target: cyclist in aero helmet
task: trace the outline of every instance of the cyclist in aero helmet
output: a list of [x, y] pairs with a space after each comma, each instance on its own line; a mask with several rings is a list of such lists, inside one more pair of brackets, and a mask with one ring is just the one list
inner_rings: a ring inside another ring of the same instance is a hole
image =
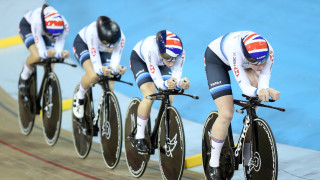
[[30, 64], [38, 62], [42, 59], [54, 57], [59, 59], [62, 58], [69, 58], [69, 51], [63, 50], [65, 42], [65, 40], [69, 30], [69, 25], [65, 18], [60, 14], [52, 7], [45, 4], [43, 6], [36, 9], [25, 14], [20, 22], [19, 29], [19, 33], [30, 53], [30, 55], [28, 56], [21, 75], [22, 80], [19, 85], [20, 91], [24, 96], [28, 88], [27, 81], [31, 73], [33, 68]]
[[[149, 36], [137, 43], [132, 51], [130, 59], [130, 66], [137, 84], [143, 94], [143, 98], [138, 108], [137, 127], [137, 133], [135, 137], [135, 142], [137, 149], [140, 154], [144, 154], [148, 153], [149, 149], [145, 139], [145, 128], [149, 118], [152, 105], [154, 100], [146, 99], [146, 96], [156, 93], [157, 89], [161, 90], [174, 89], [188, 89], [190, 86], [190, 82], [186, 77], [181, 79], [182, 73], [182, 69], [185, 59], [185, 52], [182, 45], [181, 39], [175, 34], [167, 30], [162, 30], [158, 32], [156, 36]], [[171, 103], [173, 99], [171, 96]]]
[[[253, 97], [258, 96], [260, 100], [267, 102], [270, 97], [275, 100], [280, 99], [280, 92], [274, 89], [269, 87], [271, 72], [274, 61], [274, 52], [272, 46], [263, 37], [256, 33], [251, 31], [239, 31], [225, 34], [210, 43], [207, 48], [205, 54], [205, 67], [209, 89], [213, 99], [217, 107], [219, 115], [212, 127], [211, 136], [211, 157], [209, 163], [210, 178], [217, 180], [222, 179], [220, 172], [219, 163], [220, 154], [228, 127], [233, 117], [234, 108], [232, 91], [228, 71], [232, 70], [235, 78], [242, 91], [242, 93]], [[250, 140], [245, 140], [244, 148], [244, 160], [246, 179], [250, 179], [251, 175], [248, 165], [250, 158]]]
[[[85, 27], [79, 32], [74, 41], [73, 48], [74, 53], [77, 59], [85, 71], [85, 75], [81, 79], [79, 90], [75, 94], [74, 98], [73, 111], [74, 115], [78, 118], [82, 118], [84, 114], [84, 106], [83, 102], [84, 96], [86, 92], [90, 86], [98, 81], [99, 75], [102, 75], [112, 77], [115, 75], [121, 75], [125, 74], [126, 70], [126, 66], [119, 65], [121, 57], [125, 42], [125, 37], [119, 26], [115, 21], [108, 17], [104, 16], [100, 16], [97, 20]], [[114, 81], [109, 81], [109, 86], [112, 91], [113, 89]]]

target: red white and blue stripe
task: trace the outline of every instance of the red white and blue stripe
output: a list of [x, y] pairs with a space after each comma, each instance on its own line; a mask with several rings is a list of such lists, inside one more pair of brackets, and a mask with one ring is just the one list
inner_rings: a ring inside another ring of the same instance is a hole
[[169, 31], [167, 31], [166, 38], [167, 36], [166, 41], [166, 46], [165, 44], [166, 49], [166, 53], [171, 56], [174, 57], [180, 56], [179, 55], [183, 52], [181, 51], [183, 50], [181, 42], [179, 37], [173, 33]]
[[250, 32], [242, 38], [244, 45], [248, 53], [248, 54], [257, 62], [252, 64], [261, 64], [265, 62], [267, 60], [269, 52], [268, 45], [267, 41], [261, 36], [258, 34], [254, 32]]
[[49, 6], [44, 9], [44, 16], [46, 28], [48, 32], [49, 32], [51, 36], [56, 37], [62, 34], [64, 30], [64, 24], [62, 16], [52, 7]]

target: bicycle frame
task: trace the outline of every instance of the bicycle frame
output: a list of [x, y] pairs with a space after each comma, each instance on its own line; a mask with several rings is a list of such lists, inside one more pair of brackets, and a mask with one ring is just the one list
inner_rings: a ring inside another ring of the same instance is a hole
[[[159, 127], [161, 120], [162, 115], [164, 112], [165, 120], [165, 135], [167, 140], [169, 136], [168, 131], [169, 133], [168, 118], [169, 120], [168, 108], [173, 106], [171, 106], [170, 97], [170, 95], [183, 95], [191, 97], [195, 99], [199, 99], [199, 97], [197, 96], [192, 95], [188, 94], [184, 94], [184, 90], [181, 91], [181, 92], [173, 90], [174, 91], [170, 91], [157, 93], [147, 96], [148, 99], [153, 99], [152, 95], [153, 96], [155, 96], [156, 100], [162, 100], [159, 110], [158, 114], [155, 120], [155, 124], [153, 128], [152, 133], [148, 132], [148, 133], [152, 135], [150, 137], [151, 145], [150, 150], [150, 154], [154, 154], [155, 149], [158, 148], [157, 145], [157, 140]], [[150, 120], [149, 123], [149, 128], [148, 128], [150, 132], [151, 127], [150, 126]], [[136, 130], [136, 126], [133, 131], [134, 133]]]
[[[171, 107], [169, 96], [170, 95], [164, 95], [165, 97], [162, 101], [160, 106], [158, 114], [155, 120], [155, 124], [153, 128], [152, 133], [150, 137], [151, 145], [150, 150], [150, 154], [154, 154], [155, 150], [156, 148], [157, 150], [157, 142], [158, 132], [161, 120], [162, 114], [165, 113], [165, 131], [166, 139], [168, 139], [168, 124], [167, 122], [169, 117], [167, 112], [169, 107]], [[152, 127], [149, 127], [149, 131], [151, 128]], [[149, 133], [150, 135], [150, 132]]]
[[[104, 102], [109, 102], [109, 96], [105, 96], [107, 95], [107, 92], [111, 91], [109, 85], [109, 81], [112, 80], [128, 84], [132, 86], [134, 84], [120, 80], [121, 76], [120, 75], [113, 78], [111, 78], [104, 76], [100, 76], [98, 82], [94, 84], [91, 88], [94, 87], [95, 84], [99, 84], [102, 88], [103, 92], [100, 98], [100, 102], [99, 103], [97, 112], [94, 115], [94, 108], [92, 104], [93, 120], [93, 125], [97, 125], [98, 119], [99, 121], [100, 113], [101, 109], [103, 105], [106, 106], [109, 104]], [[92, 102], [93, 100], [92, 89], [89, 94], [91, 99]], [[104, 106], [103, 109], [106, 109]], [[106, 111], [102, 112], [105, 113], [105, 112]], [[109, 116], [109, 114], [106, 115]], [[109, 119], [108, 116], [107, 119]]]
[[[280, 111], [286, 111], [282, 108], [279, 108], [262, 104], [260, 102], [257, 98], [252, 98], [248, 96], [244, 95], [243, 96], [247, 98], [248, 101], [246, 101], [234, 99], [234, 104], [243, 107], [239, 110], [236, 110], [236, 112], [241, 113], [243, 113], [243, 110], [246, 109], [247, 114], [244, 118], [243, 123], [243, 128], [238, 141], [237, 147], [234, 147], [231, 124], [230, 124], [228, 132], [229, 132], [229, 137], [231, 138], [230, 142], [236, 159], [235, 163], [235, 167], [236, 171], [238, 169], [238, 165], [242, 163], [241, 158], [242, 160], [241, 150], [242, 152], [242, 146], [244, 145], [245, 139], [247, 133], [251, 133], [251, 141], [255, 143], [260, 143], [256, 141], [256, 135], [257, 131], [256, 130], [255, 123], [253, 123], [253, 120], [258, 117], [256, 113], [256, 107], [260, 106], [262, 107], [266, 107], [279, 110]], [[250, 143], [250, 156], [252, 159], [253, 151], [253, 143]], [[270, 99], [269, 102], [274, 102], [274, 100]], [[248, 132], [250, 126], [251, 130], [249, 131]], [[249, 163], [250, 165], [251, 160], [251, 158]]]
[[[69, 65], [73, 67], [76, 67], [76, 65], [67, 63], [66, 64], [62, 58], [62, 60], [58, 60], [54, 58], [50, 58], [46, 59], [43, 59], [42, 61], [34, 63], [31, 65], [34, 66], [39, 65], [44, 67], [44, 73], [41, 84], [39, 92], [37, 90], [36, 92], [36, 114], [40, 114], [41, 107], [40, 103], [43, 91], [44, 88], [47, 88], [48, 84], [46, 84], [46, 87], [44, 87], [45, 80], [47, 80], [49, 78], [48, 75], [51, 71], [52, 73], [52, 69], [51, 65], [55, 63], [61, 63]], [[36, 77], [36, 82], [37, 80], [37, 75]], [[35, 88], [37, 89], [37, 87]]]

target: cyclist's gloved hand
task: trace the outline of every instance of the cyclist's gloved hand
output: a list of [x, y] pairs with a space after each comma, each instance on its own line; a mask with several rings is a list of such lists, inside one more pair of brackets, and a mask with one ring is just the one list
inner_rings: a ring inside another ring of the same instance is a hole
[[272, 88], [269, 88], [268, 90], [269, 94], [273, 100], [278, 100], [280, 97], [280, 92]]
[[169, 88], [167, 89], [175, 89], [177, 83], [177, 79], [174, 77], [171, 78], [165, 81], [165, 86]]
[[258, 91], [258, 95], [259, 99], [265, 102], [268, 102], [269, 100], [269, 94], [268, 90], [264, 89], [259, 89]]
[[47, 57], [51, 58], [54, 57], [55, 53], [56, 55], [56, 49], [52, 48], [50, 49], [48, 49], [47, 52]]
[[121, 75], [125, 74], [127, 68], [126, 67], [122, 65], [118, 65], [116, 68], [116, 72], [120, 73], [118, 74]]
[[65, 59], [69, 57], [69, 51], [65, 50], [64, 49], [61, 53], [61, 58]]
[[189, 89], [191, 83], [190, 82], [187, 77], [185, 77], [181, 79], [179, 83], [179, 87], [180, 87], [185, 90]]
[[104, 75], [104, 76], [113, 77], [112, 73], [111, 75], [112, 71], [112, 68], [109, 64], [108, 66], [102, 66], [102, 71]]

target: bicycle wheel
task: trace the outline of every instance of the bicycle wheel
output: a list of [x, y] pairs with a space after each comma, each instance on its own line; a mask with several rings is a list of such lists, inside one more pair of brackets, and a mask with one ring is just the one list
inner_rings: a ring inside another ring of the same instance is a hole
[[[29, 97], [23, 97], [21, 96], [19, 88], [18, 89], [18, 118], [21, 132], [25, 135], [29, 135], [31, 132], [33, 127], [36, 114], [36, 104], [37, 84], [37, 76], [36, 69], [35, 67], [28, 81], [29, 87]], [[21, 73], [19, 76], [19, 83], [20, 85], [21, 77]]]
[[[265, 120], [259, 118], [253, 120], [255, 131], [255, 139], [253, 143], [253, 155], [250, 159], [249, 164], [249, 170], [251, 171], [252, 179], [265, 179], [276, 180], [278, 173], [278, 158], [276, 145], [274, 137], [270, 127]], [[250, 127], [248, 132], [252, 131]], [[244, 145], [242, 151], [244, 153]], [[244, 172], [245, 176], [247, 174]], [[247, 135], [249, 134], [251, 133], [247, 133]]]
[[[143, 155], [139, 154], [136, 148], [135, 142], [134, 141], [136, 132], [137, 112], [138, 107], [141, 101], [139, 98], [134, 98], [130, 103], [126, 114], [125, 123], [124, 137], [125, 149], [125, 153], [127, 165], [130, 172], [134, 177], [141, 177], [145, 171], [148, 162], [150, 157], [150, 155]], [[147, 142], [148, 140], [149, 148], [150, 146], [150, 137], [148, 131], [148, 126], [146, 126], [145, 135]], [[149, 122], [150, 124], [150, 119]]]
[[[91, 93], [91, 88], [86, 92], [84, 100], [84, 117], [80, 119], [76, 118], [72, 112], [72, 131], [74, 146], [76, 150], [78, 156], [83, 159], [87, 157], [90, 151], [92, 143], [93, 131], [93, 125], [92, 120], [93, 116], [92, 107], [92, 101], [89, 95], [90, 91]], [[79, 87], [79, 83], [74, 92], [74, 94], [78, 91]]]
[[119, 161], [121, 156], [122, 140], [122, 121], [120, 109], [118, 101], [116, 95], [112, 92], [110, 91], [106, 93], [104, 104], [102, 107], [100, 117], [101, 117], [100, 122], [100, 129], [101, 145], [102, 155], [104, 160], [107, 167], [112, 169], [116, 167]]
[[[158, 137], [159, 155], [160, 170], [162, 175], [163, 179], [176, 180], [181, 178], [183, 174], [185, 159], [185, 139], [183, 126], [181, 118], [177, 110], [173, 107], [169, 107], [167, 110], [168, 116], [167, 123], [165, 117], [165, 113], [163, 113], [160, 124]], [[166, 129], [168, 129], [168, 135], [166, 138]]]
[[[202, 135], [202, 160], [203, 168], [205, 173], [205, 177], [206, 179], [210, 179], [209, 170], [209, 163], [211, 156], [211, 132], [212, 126], [217, 118], [218, 116], [218, 112], [216, 111], [212, 111], [207, 117], [205, 122], [204, 125]], [[221, 151], [220, 158], [219, 162], [220, 161], [219, 165], [222, 173], [223, 179], [230, 179], [233, 177], [235, 160], [232, 149], [230, 146], [232, 141], [231, 140], [230, 133], [228, 132], [223, 146]]]
[[60, 86], [58, 79], [55, 73], [54, 72], [50, 72], [44, 84], [42, 108], [43, 127], [43, 131], [45, 139], [47, 144], [51, 146], [54, 146], [58, 139], [60, 132], [61, 126], [62, 104]]

